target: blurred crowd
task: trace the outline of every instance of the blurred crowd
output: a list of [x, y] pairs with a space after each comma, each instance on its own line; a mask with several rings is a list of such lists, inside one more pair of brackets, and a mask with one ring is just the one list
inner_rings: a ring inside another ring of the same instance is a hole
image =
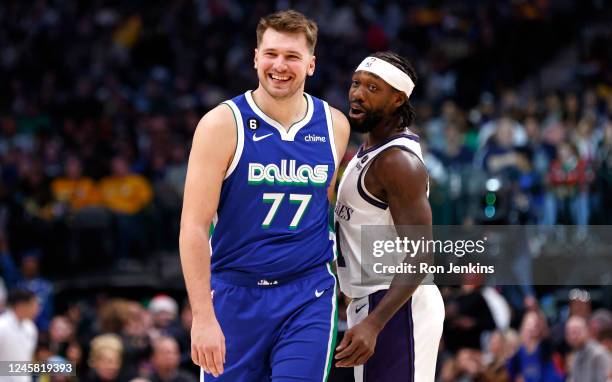
[[[612, 314], [609, 309], [603, 308], [596, 290], [566, 289], [555, 298], [545, 294], [538, 299], [528, 296], [520, 309], [513, 307], [505, 297], [505, 289], [483, 286], [476, 277], [460, 288], [442, 288], [445, 304], [446, 315], [437, 368], [437, 382], [549, 382], [558, 381], [587, 382], [606, 382], [612, 377]], [[63, 301], [52, 315], [46, 330], [35, 324], [42, 313], [40, 300], [34, 292], [25, 288], [13, 288], [7, 297], [7, 303], [0, 317], [0, 360], [18, 359], [73, 365], [75, 372], [72, 376], [40, 377], [39, 381], [117, 381], [186, 382], [198, 380], [199, 370], [191, 361], [190, 334], [192, 313], [184, 294], [176, 298], [165, 294], [149, 295], [137, 300], [124, 297], [112, 297], [105, 293], [95, 293]], [[340, 369], [332, 366], [329, 382], [353, 382], [352, 369]], [[340, 298], [338, 342], [346, 330], [346, 299]]]
[[[435, 224], [462, 224], [467, 221], [548, 224], [610, 223], [610, 214], [603, 213], [610, 205], [612, 128], [608, 119], [612, 109], [610, 28], [604, 21], [611, 8], [597, 1], [477, 1], [414, 2], [404, 6], [392, 1], [208, 1], [88, 2], [39, 0], [33, 2], [5, 1], [0, 6], [0, 49], [0, 80], [8, 86], [0, 87], [0, 231], [5, 231], [15, 257], [32, 249], [41, 250], [44, 268], [56, 276], [109, 263], [125, 267], [132, 260], [145, 261], [151, 252], [176, 250], [182, 192], [191, 137], [200, 117], [217, 103], [257, 84], [251, 61], [255, 38], [254, 28], [259, 18], [275, 9], [292, 6], [316, 19], [320, 25], [316, 75], [307, 82], [307, 90], [345, 111], [348, 84], [353, 67], [371, 51], [392, 49], [410, 57], [420, 77], [414, 99], [418, 120], [414, 128], [423, 138], [432, 184], [431, 200]], [[519, 92], [520, 82], [534, 75], [566, 45], [574, 43], [579, 60], [572, 69], [571, 83], [559, 83], [555, 91], [543, 94]], [[491, 178], [496, 178], [495, 195], [486, 197]]]
[[612, 376], [612, 313], [606, 308], [594, 309], [590, 293], [582, 289], [570, 289], [562, 306], [546, 310], [544, 301], [527, 301], [521, 311], [511, 309], [500, 291], [474, 283], [457, 290], [444, 290], [447, 314], [441, 348], [437, 382], [464, 381], [499, 382], [518, 381], [608, 381]]
[[47, 330], [39, 332], [32, 321], [39, 312], [39, 301], [34, 293], [26, 289], [16, 288], [8, 295], [8, 311], [0, 316], [0, 360], [27, 359], [61, 365], [71, 364], [74, 369], [73, 375], [39, 377], [38, 381], [81, 381], [88, 382], [109, 381], [194, 382], [198, 380], [199, 371], [191, 361], [190, 337], [191, 311], [187, 303], [180, 307], [175, 299], [167, 295], [156, 295], [142, 303], [124, 298], [111, 298], [99, 294], [94, 301], [74, 301], [66, 303], [61, 313], [53, 316]]
[[[189, 360], [189, 307], [168, 296], [145, 296], [139, 301], [104, 297], [66, 304], [54, 299], [55, 280], [104, 269], [129, 270], [160, 252], [176, 253], [182, 193], [191, 138], [201, 115], [221, 101], [257, 85], [252, 59], [257, 19], [276, 9], [293, 7], [316, 19], [320, 26], [316, 75], [308, 80], [306, 90], [344, 111], [351, 71], [369, 53], [390, 48], [410, 58], [420, 78], [412, 101], [418, 113], [413, 130], [420, 135], [430, 178], [430, 198], [435, 224], [612, 224], [612, 36], [610, 4], [599, 1], [538, 1], [534, 0], [464, 1], [336, 1], [332, 0], [272, 1], [213, 0], [133, 1], [9, 0], [0, 2], [0, 82], [0, 142], [0, 312], [0, 332], [20, 321], [34, 320], [15, 341], [29, 341], [36, 359], [67, 359], [75, 363], [80, 380], [114, 380], [189, 381], [198, 376]], [[610, 305], [583, 290], [563, 291], [566, 296], [554, 298], [527, 288], [487, 288], [475, 285], [444, 291], [448, 314], [439, 365], [440, 381], [560, 381], [569, 376], [573, 381], [600, 381], [580, 373], [592, 372], [610, 350]], [[535, 77], [563, 50], [571, 47], [576, 59], [556, 81], [527, 89], [522, 84]], [[360, 145], [360, 137], [352, 137], [344, 164]], [[333, 370], [332, 380], [343, 381], [342, 370]], [[585, 241], [578, 229], [576, 241]]]

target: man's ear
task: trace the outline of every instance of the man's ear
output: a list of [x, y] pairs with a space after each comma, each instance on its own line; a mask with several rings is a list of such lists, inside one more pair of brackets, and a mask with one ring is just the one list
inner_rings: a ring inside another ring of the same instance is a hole
[[404, 92], [399, 91], [395, 91], [393, 95], [393, 106], [395, 106], [395, 108], [398, 108], [408, 101], [408, 100]]
[[254, 50], [254, 68], [257, 69], [258, 54], [258, 50], [256, 47]]
[[313, 55], [311, 59], [308, 67], [307, 74], [308, 76], [312, 76], [314, 74], [316, 63], [315, 65], [316, 59], [317, 58]]

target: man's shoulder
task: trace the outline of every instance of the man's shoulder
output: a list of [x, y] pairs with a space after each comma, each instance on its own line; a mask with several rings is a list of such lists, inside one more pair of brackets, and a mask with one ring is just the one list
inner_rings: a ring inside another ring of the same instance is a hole
[[589, 342], [587, 347], [586, 348], [587, 351], [589, 355], [593, 358], [604, 358], [609, 359], [610, 355], [608, 351], [604, 346], [594, 340]]
[[220, 103], [214, 107], [204, 114], [202, 118], [212, 119], [219, 118], [233, 118], [232, 115], [233, 113], [232, 108], [228, 102], [224, 101], [225, 102]]
[[228, 104], [224, 103], [220, 103], [212, 109], [205, 113], [200, 120], [198, 124], [198, 128], [200, 129], [204, 128], [208, 130], [217, 130], [221, 129], [226, 130], [228, 125], [235, 125], [235, 117], [234, 113], [232, 109]]
[[24, 320], [22, 324], [25, 330], [30, 335], [36, 335], [38, 332], [38, 330], [35, 323], [31, 320], [27, 319], [29, 320]]
[[395, 174], [412, 175], [424, 174], [426, 178], [426, 169], [422, 161], [417, 154], [407, 148], [395, 146], [391, 146], [378, 154], [375, 161], [372, 164], [373, 169], [379, 173], [397, 175]]
[[11, 321], [9, 315], [8, 311], [4, 311], [6, 312], [0, 313], [0, 330], [7, 328], [10, 321]]

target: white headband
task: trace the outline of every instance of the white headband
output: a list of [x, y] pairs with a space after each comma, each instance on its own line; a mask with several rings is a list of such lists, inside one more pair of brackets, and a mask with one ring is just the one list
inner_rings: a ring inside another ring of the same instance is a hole
[[407, 74], [400, 69], [384, 60], [369, 56], [362, 61], [355, 71], [366, 71], [377, 75], [391, 86], [397, 90], [404, 92], [408, 98], [409, 98], [415, 86], [415, 84]]

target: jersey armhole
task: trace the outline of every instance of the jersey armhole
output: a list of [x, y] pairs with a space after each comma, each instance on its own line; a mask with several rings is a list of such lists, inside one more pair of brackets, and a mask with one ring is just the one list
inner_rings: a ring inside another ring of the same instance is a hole
[[385, 210], [388, 208], [388, 204], [375, 196], [368, 191], [365, 185], [365, 176], [371, 164], [375, 159], [375, 158], [368, 162], [358, 176], [357, 185], [358, 192], [361, 197], [367, 202], [372, 205], [381, 209]]
[[328, 135], [335, 166], [335, 170], [334, 171], [338, 169], [339, 165], [339, 161], [338, 154], [336, 150], [335, 142], [335, 138], [333, 125], [333, 121], [330, 108], [327, 102], [323, 101], [323, 106], [325, 111], [327, 128], [328, 128]]
[[238, 108], [234, 102], [230, 100], [223, 102], [223, 104], [227, 105], [230, 109], [234, 118], [236, 128], [237, 138], [236, 148], [231, 162], [229, 167], [226, 172], [224, 179], [225, 180], [233, 173], [237, 166], [241, 157], [244, 146], [244, 133], [242, 117], [240, 112]]

